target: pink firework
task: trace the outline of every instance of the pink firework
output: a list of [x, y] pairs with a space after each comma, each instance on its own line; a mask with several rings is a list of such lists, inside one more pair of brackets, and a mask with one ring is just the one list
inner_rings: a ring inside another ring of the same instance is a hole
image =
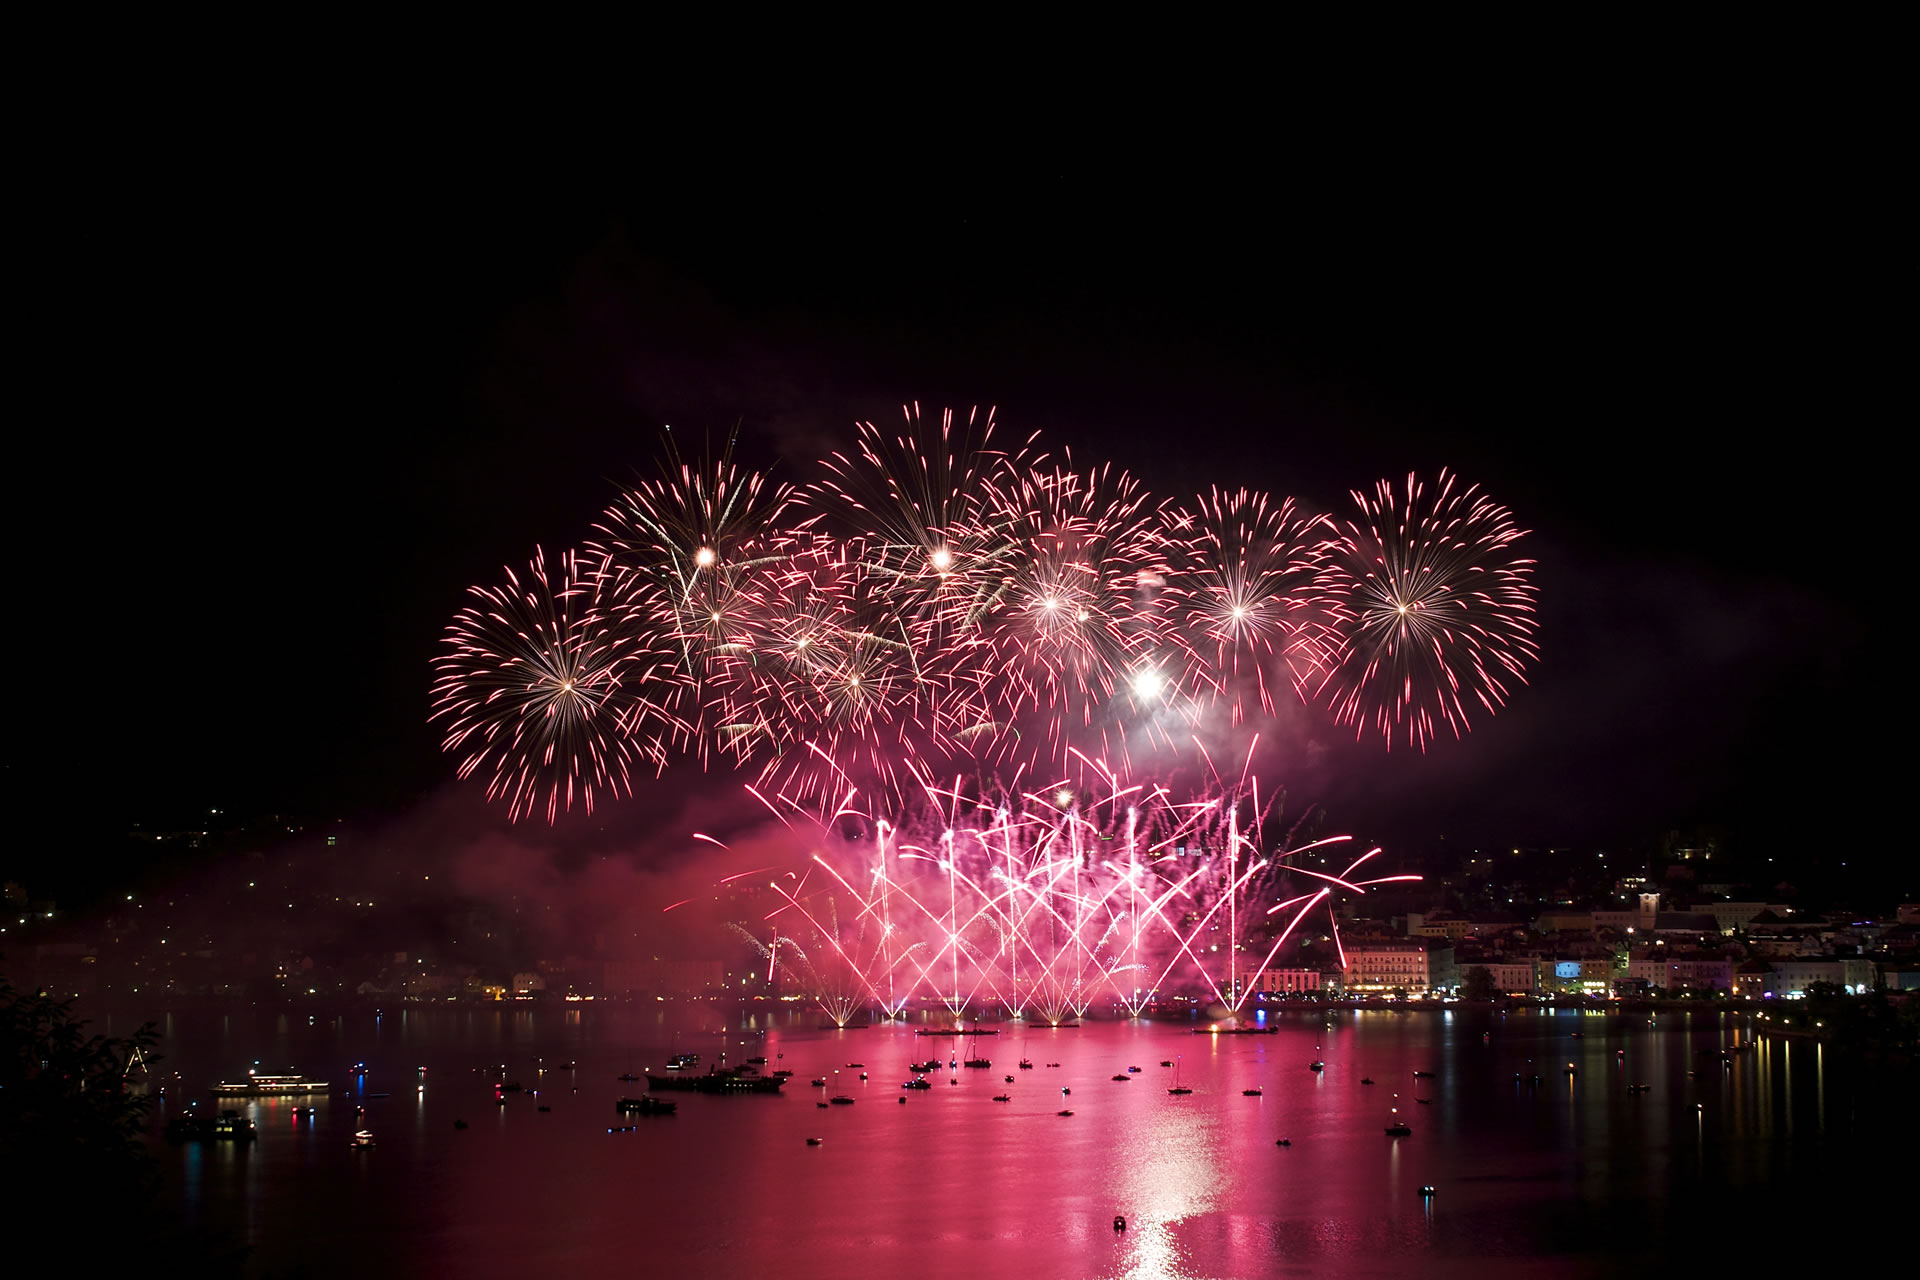
[[485, 775], [489, 799], [504, 798], [513, 821], [543, 806], [550, 821], [577, 799], [591, 812], [596, 791], [630, 794], [636, 765], [660, 767], [665, 758], [663, 743], [678, 727], [671, 709], [676, 681], [671, 652], [648, 631], [623, 624], [615, 591], [601, 561], [569, 551], [551, 573], [539, 550], [523, 575], [508, 569], [506, 586], [471, 588], [473, 603], [461, 609], [447, 629], [435, 666], [431, 718], [447, 720], [443, 749], [460, 754], [459, 776]]
[[1432, 485], [1409, 475], [1403, 487], [1382, 480], [1371, 495], [1355, 491], [1360, 518], [1339, 523], [1339, 535], [1317, 589], [1339, 635], [1339, 647], [1318, 690], [1340, 723], [1424, 750], [1443, 727], [1459, 737], [1467, 731], [1475, 707], [1489, 715], [1505, 703], [1512, 683], [1524, 683], [1526, 666], [1537, 658], [1533, 561], [1515, 556], [1515, 544], [1523, 535], [1508, 510], [1444, 470]]
[[1174, 557], [1174, 610], [1190, 660], [1189, 684], [1224, 702], [1235, 725], [1245, 723], [1251, 709], [1270, 717], [1276, 714], [1275, 687], [1297, 696], [1306, 690], [1327, 655], [1327, 618], [1314, 590], [1333, 535], [1327, 518], [1302, 512], [1291, 499], [1277, 501], [1245, 489], [1229, 493], [1217, 489], [1197, 500], [1192, 510], [1177, 508], [1167, 512], [1167, 538]]

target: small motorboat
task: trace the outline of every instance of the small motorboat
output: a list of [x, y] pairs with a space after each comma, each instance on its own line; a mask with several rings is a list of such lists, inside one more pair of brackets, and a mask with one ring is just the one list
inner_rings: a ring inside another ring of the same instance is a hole
[[850, 1096], [844, 1095], [837, 1095], [830, 1099], [831, 1105], [853, 1105], [856, 1100]]
[[769, 1060], [763, 1056], [757, 1056], [747, 1059], [747, 1062], [752, 1065], [765, 1065]]
[[905, 1105], [907, 1099], [903, 1096], [898, 1099], [898, 1101], [901, 1105]]
[[1018, 1063], [1019, 1069], [1028, 1070], [1033, 1069], [1034, 1065], [1032, 1061], [1024, 1058], [1021, 1058]]
[[1430, 1185], [1420, 1187], [1419, 1195], [1423, 1199], [1431, 1199], [1435, 1197], [1436, 1193], [1436, 1189]]
[[828, 1109], [830, 1104], [824, 1101], [815, 1102], [818, 1109]]
[[825, 1087], [827, 1082], [824, 1078], [816, 1077], [811, 1080], [811, 1087]]
[[1057, 1062], [1050, 1062], [1045, 1065], [1049, 1068], [1057, 1068], [1061, 1065]]
[[1363, 1077], [1360, 1082], [1363, 1085], [1372, 1085], [1375, 1083], [1373, 1079], [1369, 1077]]
[[1162, 1060], [1159, 1064], [1163, 1067], [1169, 1067], [1173, 1066], [1173, 1060]]
[[860, 1074], [859, 1078], [864, 1081], [869, 1078], [868, 1073], [863, 1070]]
[[629, 1125], [619, 1126], [609, 1127], [607, 1131], [610, 1134], [635, 1132], [637, 1126]]
[[1402, 1137], [1411, 1135], [1412, 1129], [1401, 1121], [1385, 1127], [1386, 1136]]
[[293, 1108], [292, 1114], [297, 1117], [312, 1117], [316, 1115], [316, 1108], [311, 1106], [301, 1106]]
[[1177, 1085], [1166, 1090], [1171, 1095], [1190, 1095], [1195, 1091], [1191, 1088]]
[[866, 1065], [862, 1062], [850, 1062], [846, 1064], [849, 1069], [857, 1069], [862, 1068]]
[[1117, 1082], [1127, 1082], [1131, 1079], [1126, 1073], [1118, 1073], [1110, 1078]]
[[1308, 1064], [1308, 1069], [1313, 1072], [1318, 1073], [1324, 1072], [1325, 1068], [1324, 1062], [1320, 1061], [1315, 1061]]
[[916, 1073], [925, 1073], [939, 1070], [941, 1065], [937, 1060], [931, 1059], [924, 1062], [910, 1063], [910, 1070]]
[[817, 1147], [823, 1145], [823, 1139], [818, 1137], [810, 1137], [806, 1139], [806, 1145], [813, 1147]]
[[1263, 1089], [1256, 1087], [1242, 1090], [1243, 1096], [1256, 1097], [1263, 1096]]
[[1126, 1070], [1130, 1073], [1139, 1073], [1142, 1069], [1137, 1066], [1129, 1066]]
[[1126, 1218], [1122, 1215], [1116, 1215], [1113, 1221], [1113, 1227], [1116, 1232], [1123, 1232], [1127, 1229]]
[[1057, 1112], [1057, 1115], [1064, 1117], [1069, 1117], [1074, 1114], [1072, 1110], [1068, 1109], [1064, 1109]]
[[1003, 1094], [1001, 1095], [995, 1095], [992, 1100], [998, 1102], [1010, 1102], [1010, 1095]]
[[356, 1132], [351, 1141], [349, 1146], [355, 1149], [370, 1149], [376, 1146], [373, 1133], [364, 1129]]
[[1276, 1140], [1276, 1146], [1283, 1147], [1290, 1147], [1291, 1145], [1290, 1139], [1286, 1138], [1283, 1138]]
[[1577, 1030], [1570, 1033], [1571, 1038], [1583, 1038], [1583, 1033]]
[[1434, 1078], [1434, 1073], [1429, 1071], [1416, 1070], [1412, 1072], [1413, 1077], [1417, 1079], [1427, 1079]]
[[1009, 1084], [1014, 1082], [1014, 1076], [1010, 1075], [1007, 1075], [1003, 1077], [1004, 1082]]
[[924, 1077], [916, 1076], [913, 1080], [903, 1083], [902, 1089], [917, 1090], [927, 1090], [932, 1088], [931, 1084]]
[[1416, 1098], [1415, 1102], [1421, 1105], [1431, 1105], [1433, 1099], [1427, 1098]]
[[1070, 1096], [1071, 1092], [1070, 1087], [1063, 1087], [1061, 1091], [1063, 1096]]

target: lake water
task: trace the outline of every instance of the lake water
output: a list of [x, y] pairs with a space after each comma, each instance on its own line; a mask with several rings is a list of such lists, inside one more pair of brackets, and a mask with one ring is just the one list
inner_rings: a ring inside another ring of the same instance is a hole
[[[1715, 1056], [1750, 1039], [1743, 1018], [1711, 1011], [1642, 1016], [1539, 1012], [1307, 1012], [1272, 1015], [1275, 1036], [1200, 1036], [1185, 1022], [1089, 1022], [1075, 1029], [1021, 1031], [1018, 1022], [973, 1042], [994, 1067], [938, 1072], [931, 1090], [902, 1094], [910, 1060], [967, 1055], [964, 1044], [894, 1026], [826, 1032], [805, 1012], [731, 1016], [702, 1005], [487, 1010], [411, 1009], [326, 1016], [175, 1014], [163, 1023], [164, 1074], [180, 1073], [160, 1115], [252, 1065], [329, 1079], [332, 1097], [252, 1102], [256, 1144], [156, 1145], [167, 1210], [250, 1248], [249, 1274], [460, 1277], [605, 1276], [1177, 1277], [1610, 1275], [1776, 1259], [1807, 1240], [1792, 1225], [1860, 1221], [1898, 1205], [1906, 1181], [1873, 1177], [1889, 1153], [1914, 1150], [1909, 1079], [1845, 1060], [1820, 1043], [1761, 1038], [1751, 1051]], [[724, 1044], [731, 1063], [762, 1055], [797, 1074], [780, 1097], [681, 1094], [673, 1117], [615, 1117], [614, 1099], [645, 1090], [615, 1077], [660, 1066], [676, 1048], [715, 1061]], [[502, 1067], [527, 1090], [497, 1105], [492, 1086]], [[822, 1109], [816, 1075], [858, 1102]], [[364, 1124], [379, 1145], [354, 1152], [348, 1140]], [[1412, 1136], [1386, 1136], [1396, 1105]], [[1176, 1071], [1192, 1095], [1169, 1095]]]

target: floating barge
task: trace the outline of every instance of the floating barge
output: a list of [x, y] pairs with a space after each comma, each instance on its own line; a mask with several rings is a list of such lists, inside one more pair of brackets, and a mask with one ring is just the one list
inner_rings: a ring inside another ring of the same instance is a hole
[[767, 1077], [714, 1067], [705, 1074], [677, 1075], [658, 1075], [650, 1072], [646, 1074], [649, 1090], [677, 1090], [716, 1094], [747, 1093], [777, 1094], [787, 1081], [784, 1077]]

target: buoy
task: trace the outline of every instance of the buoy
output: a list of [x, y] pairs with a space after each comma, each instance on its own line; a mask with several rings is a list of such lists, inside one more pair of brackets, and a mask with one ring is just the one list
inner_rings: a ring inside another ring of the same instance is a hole
[[1127, 1229], [1126, 1218], [1122, 1215], [1115, 1215], [1113, 1222], [1113, 1227], [1116, 1232], [1123, 1232]]

